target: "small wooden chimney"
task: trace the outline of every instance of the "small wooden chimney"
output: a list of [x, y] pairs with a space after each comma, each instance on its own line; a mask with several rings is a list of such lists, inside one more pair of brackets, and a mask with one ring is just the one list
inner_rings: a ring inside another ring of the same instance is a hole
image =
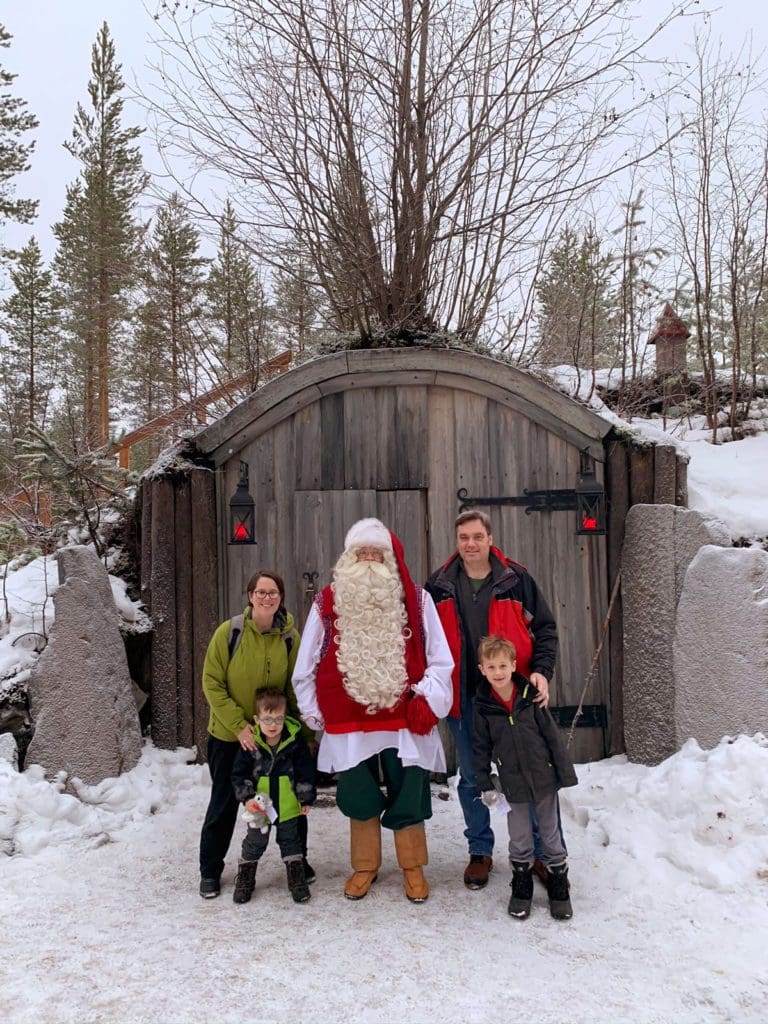
[[686, 369], [686, 342], [691, 333], [685, 322], [675, 313], [670, 304], [666, 303], [662, 313], [658, 319], [654, 330], [648, 340], [649, 344], [656, 345], [656, 366], [658, 375], [662, 377], [683, 374]]

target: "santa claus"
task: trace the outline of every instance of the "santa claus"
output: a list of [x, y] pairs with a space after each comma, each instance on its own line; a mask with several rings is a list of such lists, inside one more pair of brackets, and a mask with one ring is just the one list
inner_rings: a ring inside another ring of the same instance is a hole
[[403, 872], [405, 894], [413, 903], [426, 901], [430, 890], [422, 870], [428, 861], [424, 821], [432, 815], [429, 772], [445, 772], [445, 760], [436, 721], [447, 714], [451, 706], [453, 662], [437, 612], [429, 595], [412, 581], [404, 560], [402, 544], [378, 519], [361, 519], [347, 533], [344, 550], [333, 571], [333, 583], [318, 595], [307, 619], [292, 680], [302, 717], [313, 728], [324, 730], [318, 752], [318, 769], [338, 774], [337, 805], [349, 819], [352, 874], [345, 884], [344, 895], [353, 901], [365, 897], [381, 866], [381, 825], [393, 831], [398, 862]]

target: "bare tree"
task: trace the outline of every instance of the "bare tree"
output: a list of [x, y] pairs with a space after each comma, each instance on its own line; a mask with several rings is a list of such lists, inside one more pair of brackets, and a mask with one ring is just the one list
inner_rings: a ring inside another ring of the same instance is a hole
[[178, 5], [160, 4], [162, 75], [167, 90], [155, 103], [165, 126], [160, 150], [182, 151], [237, 193], [248, 229], [262, 232], [261, 251], [276, 260], [280, 242], [295, 234], [305, 240], [337, 329], [355, 332], [367, 343], [379, 335], [396, 342], [439, 330], [474, 342], [493, 310], [523, 272], [528, 256], [538, 256], [538, 236], [553, 212], [625, 163], [624, 148], [616, 143], [647, 99], [639, 84], [645, 46], [672, 18], [696, 9], [695, 0], [679, 0], [666, 18], [643, 38], [633, 36], [626, 0], [324, 0], [212, 0], [188, 15]]
[[731, 425], [735, 427], [748, 337], [750, 353], [756, 354], [758, 321], [766, 290], [766, 251], [768, 247], [768, 125], [755, 125], [751, 98], [760, 94], [766, 84], [764, 75], [745, 53], [727, 58], [719, 47], [714, 52], [708, 37], [698, 37], [695, 46], [695, 77], [689, 96], [694, 112], [680, 115], [686, 126], [669, 148], [667, 175], [678, 258], [691, 289], [691, 316], [704, 383], [704, 404], [708, 423], [716, 441], [721, 401], [718, 385], [718, 364], [731, 366]]

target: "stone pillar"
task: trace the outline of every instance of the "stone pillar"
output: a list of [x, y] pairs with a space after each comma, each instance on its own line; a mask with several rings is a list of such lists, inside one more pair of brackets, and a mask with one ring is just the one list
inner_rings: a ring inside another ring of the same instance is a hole
[[49, 779], [62, 770], [88, 784], [96, 784], [109, 777], [115, 777], [135, 767], [141, 755], [141, 734], [124, 644], [118, 625], [118, 618], [106, 569], [90, 547], [75, 546], [61, 550], [57, 555], [60, 585], [53, 595], [55, 617], [48, 644], [36, 663], [27, 689], [35, 732], [27, 751], [25, 764], [42, 764]]
[[627, 755], [631, 760], [650, 765], [659, 763], [678, 749], [678, 735], [675, 723], [675, 693], [673, 656], [677, 611], [686, 570], [700, 548], [708, 544], [730, 545], [726, 528], [714, 521], [706, 521], [699, 513], [672, 505], [634, 505], [627, 515], [622, 561], [624, 708], [624, 730]]

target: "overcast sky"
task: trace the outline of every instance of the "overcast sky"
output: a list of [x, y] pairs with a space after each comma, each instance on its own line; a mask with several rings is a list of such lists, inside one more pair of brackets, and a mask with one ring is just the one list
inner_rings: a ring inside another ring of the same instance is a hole
[[[55, 245], [50, 226], [61, 217], [67, 184], [77, 176], [78, 166], [61, 145], [70, 135], [76, 103], [87, 99], [86, 87], [90, 74], [90, 50], [102, 21], [108, 21], [128, 88], [148, 78], [147, 64], [152, 61], [152, 37], [155, 25], [142, 0], [1, 0], [0, 20], [14, 37], [8, 50], [0, 51], [0, 60], [10, 71], [19, 73], [12, 93], [25, 99], [40, 123], [35, 135], [37, 142], [31, 170], [17, 182], [17, 196], [40, 199], [38, 219], [31, 227], [6, 226], [6, 244], [16, 247], [23, 245], [34, 232], [47, 258], [52, 257]], [[754, 51], [760, 52], [768, 48], [768, 6], [761, 0], [725, 0], [713, 16], [713, 26], [729, 50], [738, 50], [750, 32]], [[679, 23], [664, 50], [681, 53], [692, 38], [692, 23]], [[643, 0], [637, 6], [647, 20], [659, 16], [669, 8], [671, 0]], [[145, 167], [151, 172], [160, 170], [149, 135], [143, 141]], [[140, 106], [127, 102], [124, 124], [144, 124], [144, 115]]]

